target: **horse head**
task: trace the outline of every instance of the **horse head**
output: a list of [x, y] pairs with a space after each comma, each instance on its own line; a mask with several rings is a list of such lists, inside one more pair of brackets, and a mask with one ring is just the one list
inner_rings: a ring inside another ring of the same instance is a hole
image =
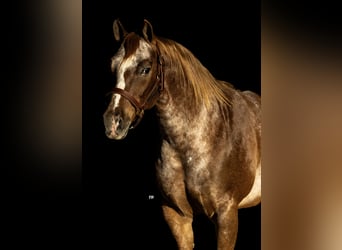
[[107, 138], [120, 140], [125, 138], [129, 130], [137, 126], [143, 117], [144, 111], [153, 107], [158, 99], [161, 90], [163, 85], [163, 75], [161, 59], [156, 40], [153, 31], [152, 25], [145, 19], [141, 33], [132, 32], [128, 33], [117, 18], [113, 24], [114, 39], [122, 44], [116, 53], [112, 58], [111, 65], [111, 69], [116, 79], [116, 84], [111, 93], [111, 100], [103, 116]]

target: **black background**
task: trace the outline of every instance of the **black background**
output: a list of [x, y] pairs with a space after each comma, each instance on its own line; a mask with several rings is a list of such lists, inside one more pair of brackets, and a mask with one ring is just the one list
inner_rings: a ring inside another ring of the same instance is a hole
[[[250, 89], [260, 94], [260, 5], [258, 1], [243, 2], [201, 3], [170, 2], [128, 1], [82, 1], [82, 163], [78, 162], [78, 153], [62, 154], [46, 154], [40, 147], [41, 132], [38, 125], [36, 130], [31, 128], [46, 118], [34, 104], [45, 105], [38, 97], [44, 93], [42, 89], [49, 89], [48, 96], [53, 95], [54, 87], [47, 78], [46, 86], [35, 82], [36, 76], [44, 75], [46, 70], [52, 70], [51, 79], [55, 76], [54, 65], [51, 50], [64, 36], [58, 37], [58, 24], [51, 25], [50, 17], [57, 14], [41, 2], [7, 2], [3, 10], [14, 15], [2, 16], [4, 25], [9, 31], [5, 40], [9, 42], [3, 50], [7, 53], [5, 73], [9, 80], [4, 83], [3, 96], [7, 103], [2, 106], [9, 111], [2, 113], [3, 127], [1, 173], [1, 216], [2, 240], [3, 245], [32, 247], [36, 249], [91, 247], [95, 249], [176, 249], [174, 241], [161, 215], [158, 192], [155, 185], [154, 162], [158, 148], [158, 128], [153, 112], [146, 111], [144, 118], [137, 128], [131, 131], [124, 141], [113, 141], [105, 137], [102, 115], [106, 107], [106, 94], [113, 87], [114, 81], [110, 71], [110, 59], [120, 46], [114, 41], [112, 26], [114, 19], [119, 17], [128, 31], [141, 28], [145, 17], [151, 22], [157, 35], [172, 39], [182, 44], [192, 51], [216, 78], [228, 81], [240, 89]], [[236, 249], [260, 249], [261, 235], [261, 205], [253, 208], [240, 210], [239, 215], [240, 224]], [[204, 218], [200, 217], [194, 222], [196, 249], [215, 249], [215, 235], [213, 225]], [[58, 177], [52, 169], [69, 169]], [[75, 14], [75, 22], [80, 17]], [[55, 132], [56, 128], [48, 128]], [[35, 119], [32, 114], [40, 119]]]
[[[105, 136], [102, 115], [106, 107], [106, 93], [113, 87], [114, 81], [110, 71], [110, 59], [119, 47], [113, 36], [112, 25], [115, 18], [120, 18], [127, 31], [141, 29], [144, 17], [151, 22], [156, 35], [172, 39], [182, 44], [194, 53], [216, 78], [228, 81], [241, 90], [249, 89], [261, 94], [260, 75], [260, 6], [258, 1], [243, 2], [203, 3], [198, 2], [193, 6], [184, 7], [185, 3], [167, 2], [160, 1], [153, 4], [145, 1], [135, 3], [128, 1], [124, 4], [113, 1], [83, 1], [83, 60], [83, 149], [82, 176], [83, 198], [86, 213], [84, 218], [87, 223], [85, 243], [101, 247], [127, 249], [176, 249], [176, 245], [162, 217], [159, 205], [159, 198], [154, 179], [154, 162], [158, 146], [158, 129], [153, 111], [147, 111], [140, 125], [129, 133], [125, 140], [119, 141], [110, 140]], [[236, 249], [261, 249], [261, 205], [253, 208], [239, 210], [239, 231]], [[215, 249], [215, 235], [213, 225], [204, 218], [198, 217], [194, 224], [196, 249]]]

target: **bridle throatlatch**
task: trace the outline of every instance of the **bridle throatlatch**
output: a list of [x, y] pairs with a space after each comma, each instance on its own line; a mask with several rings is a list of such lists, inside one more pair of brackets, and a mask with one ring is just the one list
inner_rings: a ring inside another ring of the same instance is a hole
[[140, 122], [144, 114], [144, 112], [146, 108], [151, 101], [156, 94], [160, 95], [164, 88], [164, 79], [162, 65], [163, 67], [163, 62], [159, 52], [157, 55], [157, 74], [155, 83], [145, 91], [147, 93], [144, 99], [140, 102], [132, 95], [127, 91], [123, 89], [117, 88], [115, 87], [111, 92], [115, 94], [119, 94], [125, 98], [135, 107], [136, 113], [135, 119], [130, 127], [130, 129], [132, 129], [136, 127]]

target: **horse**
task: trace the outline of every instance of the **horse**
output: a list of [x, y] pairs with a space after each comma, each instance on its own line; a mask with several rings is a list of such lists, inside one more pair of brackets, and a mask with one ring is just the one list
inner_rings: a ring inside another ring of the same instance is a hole
[[192, 226], [195, 215], [203, 214], [215, 224], [217, 250], [235, 249], [238, 229], [238, 209], [255, 206], [261, 203], [261, 95], [249, 90], [239, 90], [231, 83], [216, 79], [191, 51], [176, 41], [156, 35], [150, 22], [144, 18], [142, 29], [128, 33], [118, 18], [113, 21], [113, 31], [115, 40], [120, 43], [120, 47], [111, 59], [111, 70], [116, 78], [116, 84], [110, 92], [110, 101], [103, 115], [106, 138], [120, 141], [126, 137], [130, 129], [136, 128], [147, 110], [155, 112], [160, 130], [160, 151], [155, 165], [156, 181], [162, 197], [161, 206], [162, 214], [179, 249], [186, 250], [194, 248], [194, 232]]

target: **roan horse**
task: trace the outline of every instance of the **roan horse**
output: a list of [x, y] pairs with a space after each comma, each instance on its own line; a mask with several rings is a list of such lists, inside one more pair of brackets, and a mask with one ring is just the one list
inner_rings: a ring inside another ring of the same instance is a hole
[[117, 140], [125, 138], [129, 130], [137, 126], [145, 111], [154, 107], [157, 114], [162, 136], [160, 155], [156, 162], [156, 176], [163, 199], [162, 204], [163, 215], [170, 228], [179, 248], [185, 250], [194, 248], [194, 234], [191, 226], [196, 214], [203, 213], [215, 223], [217, 238], [217, 249], [221, 250], [234, 249], [236, 243], [238, 227], [238, 209], [254, 206], [261, 202], [261, 103], [260, 96], [250, 91], [240, 91], [230, 84], [216, 79], [187, 48], [174, 41], [156, 36], [150, 23], [145, 19], [141, 32], [127, 32], [118, 19], [113, 22], [114, 38], [122, 44], [116, 54], [112, 57], [111, 68], [117, 80], [116, 86], [112, 91], [111, 101], [103, 116], [106, 134], [108, 138]]

